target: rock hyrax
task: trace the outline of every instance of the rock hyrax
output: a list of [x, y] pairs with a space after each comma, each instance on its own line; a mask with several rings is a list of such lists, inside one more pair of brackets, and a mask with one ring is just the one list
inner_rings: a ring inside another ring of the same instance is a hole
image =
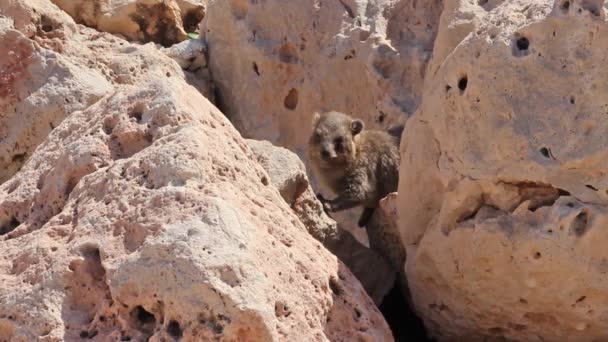
[[313, 120], [313, 128], [308, 147], [308, 156], [316, 176], [338, 196], [334, 199], [329, 201], [319, 196], [327, 212], [335, 212], [363, 205], [364, 211], [359, 220], [358, 224], [363, 228], [371, 217], [380, 200], [388, 194], [397, 190], [398, 184], [399, 150], [399, 138], [383, 131], [373, 130], [364, 130], [364, 122], [339, 112], [332, 111], [321, 114], [315, 113]]

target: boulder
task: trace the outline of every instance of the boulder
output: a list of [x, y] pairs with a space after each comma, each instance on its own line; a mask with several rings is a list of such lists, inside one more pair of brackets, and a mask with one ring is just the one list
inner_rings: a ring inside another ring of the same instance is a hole
[[77, 25], [69, 16], [47, 0], [9, 1], [0, 1], [0, 17], [4, 23], [0, 28], [0, 43], [4, 46], [11, 46], [11, 49], [0, 49], [0, 107], [3, 114], [0, 118], [0, 183], [11, 177], [23, 164], [54, 127], [58, 126], [66, 116], [76, 111], [85, 109], [114, 90], [116, 86], [126, 84], [134, 85], [148, 81], [175, 77], [187, 80], [209, 98], [213, 98], [211, 89], [205, 75], [184, 71], [171, 59], [158, 52], [153, 44], [142, 45], [132, 44], [114, 36]]
[[[307, 341], [392, 341], [392, 335], [380, 312], [348, 269], [313, 238], [268, 180], [269, 176], [259, 164], [250, 148], [220, 111], [187, 82], [180, 66], [151, 44], [139, 46], [76, 24], [47, 0], [0, 1], [0, 38], [15, 44], [0, 53], [0, 62], [12, 67], [1, 68], [2, 102], [10, 109], [0, 119], [0, 127], [28, 129], [31, 139], [11, 138], [31, 151], [6, 173], [0, 185], [0, 341], [144, 340]], [[31, 127], [39, 123], [26, 108], [53, 111], [57, 105], [60, 119], [44, 132]], [[79, 102], [78, 106], [58, 105], [65, 98]], [[39, 93], [36, 107], [28, 103], [41, 88], [48, 93]], [[30, 114], [18, 126], [13, 120], [19, 114]], [[64, 86], [53, 93], [45, 88]]]
[[118, 34], [130, 40], [136, 40], [142, 42], [154, 42], [167, 47], [186, 39], [186, 33], [194, 31], [199, 23], [204, 18], [206, 0], [115, 0], [97, 1], [75, 0], [51, 0], [58, 6], [74, 18], [76, 22], [96, 29], [100, 31]]
[[605, 50], [608, 45], [608, 25], [603, 1], [472, 1], [451, 0], [446, 3], [425, 84], [422, 103], [417, 113], [408, 120], [401, 147], [402, 159], [398, 200], [399, 225], [407, 251], [406, 270], [415, 305], [433, 335], [440, 340], [599, 341], [608, 339], [606, 288], [608, 251], [603, 244], [607, 241], [608, 183], [608, 126], [602, 123], [606, 114], [608, 72], [604, 66]]
[[83, 111], [72, 114], [56, 128], [17, 174], [0, 187], [0, 225], [3, 237], [0, 284], [0, 339], [30, 340], [42, 337], [52, 341], [69, 340], [84, 336], [104, 340], [182, 337], [186, 341], [214, 339], [263, 341], [284, 339], [311, 340], [350, 340], [360, 338], [383, 341], [391, 340], [391, 333], [379, 312], [351, 273], [319, 243], [312, 239], [302, 224], [267, 181], [268, 177], [244, 142], [219, 111], [183, 81], [169, 79], [138, 86], [125, 86]]

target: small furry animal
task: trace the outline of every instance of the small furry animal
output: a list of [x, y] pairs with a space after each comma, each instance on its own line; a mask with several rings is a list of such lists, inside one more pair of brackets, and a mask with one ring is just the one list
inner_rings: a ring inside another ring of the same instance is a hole
[[399, 152], [399, 146], [400, 138], [383, 131], [373, 130], [364, 130], [364, 123], [345, 114], [333, 111], [321, 114], [315, 113], [313, 120], [313, 129], [308, 145], [308, 156], [316, 176], [338, 195], [334, 200], [328, 200], [318, 195], [327, 212], [334, 212], [348, 209], [362, 205], [364, 209], [358, 223], [361, 228], [367, 224], [380, 200], [391, 192], [397, 191], [398, 184]]

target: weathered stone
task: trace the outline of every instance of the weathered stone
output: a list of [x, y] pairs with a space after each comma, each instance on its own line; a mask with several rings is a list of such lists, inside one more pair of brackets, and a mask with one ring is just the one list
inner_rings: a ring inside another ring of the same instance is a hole
[[205, 1], [169, 0], [153, 0], [149, 1], [139, 0], [115, 0], [97, 1], [75, 0], [51, 0], [57, 5], [73, 17], [76, 22], [106, 32], [119, 34], [130, 40], [135, 40], [143, 42], [156, 42], [166, 47], [185, 40], [187, 32], [192, 32], [203, 18]]
[[[0, 119], [0, 127], [29, 129], [38, 122], [31, 116], [18, 125], [6, 118], [15, 118], [18, 109], [40, 89], [54, 85], [66, 88], [49, 93], [48, 102], [39, 102], [41, 111], [62, 100], [86, 98], [77, 108], [63, 107], [55, 127], [41, 132], [33, 130], [23, 144], [32, 152], [0, 182], [0, 338], [9, 341], [134, 340], [174, 340], [278, 341], [287, 340], [318, 341], [360, 340], [392, 341], [391, 333], [380, 313], [350, 271], [313, 238], [273, 187], [249, 147], [220, 111], [185, 81], [181, 68], [152, 44], [139, 46], [76, 24], [47, 0], [0, 1], [0, 11], [11, 19], [0, 18], [1, 39], [15, 39], [15, 44], [0, 52], [0, 61], [9, 65], [35, 61], [25, 73], [14, 73], [16, 68], [1, 68], [2, 91], [8, 92], [0, 98], [11, 106]], [[32, 48], [32, 58], [15, 58], [16, 47]], [[97, 94], [82, 85], [103, 87], [97, 99], [89, 102], [85, 94]], [[55, 61], [52, 77], [35, 73]], [[27, 95], [13, 98], [13, 93]]]
[[111, 35], [76, 25], [70, 17], [46, 0], [29, 0], [25, 1], [0, 1], [0, 19], [2, 14], [11, 16], [0, 29], [0, 43], [12, 49], [0, 49], [0, 110], [3, 114], [0, 118], [0, 182], [5, 181], [20, 168], [40, 142], [70, 113], [87, 108], [120, 84], [134, 84], [173, 77], [186, 79], [209, 98], [213, 99], [211, 87], [204, 75], [182, 71], [175, 62], [159, 53], [153, 44], [142, 45], [132, 44]]
[[604, 1], [534, 1], [526, 0], [477, 2], [453, 0], [446, 2], [420, 109], [407, 123], [402, 146], [402, 159], [398, 206], [402, 236], [407, 248], [406, 271], [416, 307], [433, 334], [441, 340], [599, 341], [608, 339], [606, 288], [608, 281], [605, 276], [608, 251], [605, 247], [607, 214], [608, 126], [604, 124], [608, 71], [604, 68], [605, 50], [608, 45], [608, 24], [604, 21]]
[[266, 175], [245, 143], [222, 115], [190, 87], [177, 78], [136, 86], [125, 86], [83, 111], [70, 115], [36, 151], [20, 172], [0, 187], [0, 224], [4, 233], [0, 298], [1, 322], [0, 339], [32, 339], [44, 335], [50, 340], [73, 339], [84, 334], [94, 334], [104, 341], [122, 337], [160, 339], [180, 335], [186, 340], [210, 339], [220, 336], [227, 340], [277, 340], [292, 337], [305, 340], [354, 339], [391, 340], [390, 333], [380, 314], [353, 276], [317, 242], [312, 239], [286, 204], [263, 180]]

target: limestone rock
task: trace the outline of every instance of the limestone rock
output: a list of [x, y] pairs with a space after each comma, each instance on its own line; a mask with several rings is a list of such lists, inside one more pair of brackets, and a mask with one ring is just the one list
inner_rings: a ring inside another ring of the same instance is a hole
[[120, 84], [131, 84], [174, 77], [188, 80], [212, 100], [209, 82], [202, 77], [181, 70], [175, 62], [164, 56], [151, 44], [141, 46], [129, 43], [111, 35], [76, 25], [70, 17], [47, 0], [9, 1], [0, 1], [0, 18], [5, 14], [4, 25], [0, 27], [0, 43], [13, 49], [0, 49], [0, 107], [3, 114], [0, 119], [0, 182], [5, 181], [20, 168], [40, 142], [70, 113], [87, 108]]
[[128, 336], [134, 339], [181, 337], [186, 341], [222, 338], [228, 340], [350, 340], [360, 338], [383, 341], [391, 340], [390, 332], [379, 312], [349, 271], [311, 237], [279, 195], [262, 180], [267, 176], [247, 146], [218, 110], [178, 78], [136, 86], [124, 86], [87, 109], [69, 116], [36, 151], [21, 171], [0, 187], [0, 223], [3, 235], [0, 280], [1, 339], [30, 340], [42, 336], [51, 341], [88, 336], [101, 340], [114, 340]]
[[[30, 151], [16, 168], [9, 163], [0, 185], [0, 341], [72, 341], [86, 338], [95, 341], [113, 341], [122, 339], [159, 341], [179, 338], [183, 341], [215, 340], [238, 341], [346, 341], [357, 340], [392, 341], [392, 336], [383, 318], [352, 273], [313, 238], [273, 187], [263, 180], [268, 177], [243, 139], [219, 110], [187, 83], [179, 65], [151, 44], [136, 46], [112, 35], [74, 24], [72, 19], [47, 0], [0, 1], [0, 40], [15, 43], [0, 52], [0, 62], [13, 67], [0, 69], [4, 104], [9, 108], [0, 117], [0, 128], [31, 130], [25, 138], [3, 138], [1, 147], [10, 150], [5, 143], [20, 142]], [[17, 115], [28, 114], [27, 108], [39, 109], [46, 132], [30, 128], [38, 122], [27, 115], [19, 127], [15, 122]], [[53, 110], [59, 108], [54, 128], [49, 126], [44, 109]], [[82, 101], [76, 106], [63, 105], [64, 98]], [[17, 59], [21, 49], [32, 56]], [[34, 100], [40, 108], [27, 104]]]
[[310, 122], [314, 111], [325, 110], [340, 110], [365, 120], [369, 127], [389, 127], [404, 120], [407, 114], [411, 114], [419, 102], [425, 66], [430, 56], [441, 9], [441, 1], [419, 2], [408, 0], [313, 1], [269, 0], [264, 2], [234, 1], [217, 1], [210, 3], [201, 30], [209, 44], [210, 65], [214, 80], [218, 85], [226, 111], [241, 132], [254, 139], [264, 139], [298, 152], [300, 156], [308, 138]]
[[283, 198], [290, 206], [307, 229], [309, 233], [348, 266], [348, 267], [362, 284], [369, 296], [379, 305], [393, 286], [395, 279], [395, 270], [379, 253], [364, 246], [347, 231], [339, 227], [337, 223], [326, 214], [321, 203], [316, 197], [308, 182], [304, 166], [296, 154], [284, 148], [274, 146], [270, 142], [248, 139], [246, 141], [256, 156], [257, 160], [268, 173], [272, 184], [277, 188]]
[[98, 1], [76, 0], [51, 0], [58, 6], [71, 15], [77, 22], [101, 31], [119, 34], [130, 40], [135, 40], [143, 42], [156, 42], [166, 47], [185, 40], [187, 32], [193, 32], [204, 16], [204, 6], [206, 1], [202, 0], [154, 0], [150, 1], [140, 0], [114, 0]]
[[256, 157], [258, 162], [266, 171], [269, 175], [271, 183], [276, 187], [287, 204], [293, 206], [295, 202], [307, 189], [309, 185], [304, 165], [297, 155], [284, 148], [277, 147], [267, 141], [259, 141], [247, 138], [246, 142], [252, 150]]
[[607, 233], [608, 185], [608, 125], [604, 124], [608, 72], [604, 66], [608, 37], [603, 1], [533, 1], [527, 0], [478, 2], [451, 0], [446, 3], [419, 111], [408, 120], [402, 144], [402, 159], [398, 205], [402, 236], [407, 249], [406, 271], [416, 307], [433, 334], [441, 340], [594, 341], [608, 340], [606, 288]]

